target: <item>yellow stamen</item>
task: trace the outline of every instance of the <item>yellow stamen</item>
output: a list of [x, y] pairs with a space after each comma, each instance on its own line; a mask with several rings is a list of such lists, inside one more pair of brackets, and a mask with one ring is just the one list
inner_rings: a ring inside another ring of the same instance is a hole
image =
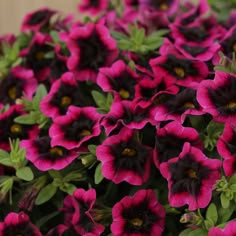
[[143, 224], [143, 220], [139, 218], [135, 218], [131, 220], [130, 219], [130, 223], [135, 226], [137, 227], [141, 227]]
[[13, 124], [10, 128], [10, 132], [16, 134], [18, 134], [22, 132], [22, 128], [21, 125], [17, 124]]
[[51, 147], [49, 151], [51, 155], [54, 155], [63, 156], [63, 150], [61, 148], [57, 147], [53, 147], [52, 149]]
[[15, 100], [17, 95], [17, 90], [16, 86], [14, 86], [10, 87], [10, 89], [8, 91], [8, 95], [10, 99]]
[[121, 155], [124, 156], [132, 157], [136, 155], [136, 150], [132, 148], [126, 148], [122, 151]]
[[37, 52], [35, 56], [36, 58], [36, 60], [40, 61], [44, 59], [44, 57], [45, 53], [41, 51]]
[[71, 97], [67, 96], [63, 96], [61, 99], [61, 106], [64, 106], [62, 107], [70, 105], [72, 101]]
[[190, 178], [197, 179], [197, 175], [196, 171], [192, 170], [194, 169], [190, 169], [186, 171], [187, 174]]
[[195, 108], [195, 105], [194, 104], [190, 102], [185, 102], [187, 103], [184, 103], [183, 107], [186, 108]]
[[236, 102], [233, 101], [229, 103], [224, 107], [228, 108], [231, 108], [232, 109], [236, 108]]
[[169, 6], [167, 5], [169, 4], [164, 3], [160, 4], [160, 9], [164, 11], [168, 10]]
[[174, 70], [177, 76], [181, 77], [179, 78], [184, 78], [185, 74], [185, 70], [181, 67], [175, 67]]
[[91, 135], [91, 131], [84, 129], [80, 132], [81, 137], [82, 136], [86, 136]]
[[128, 99], [130, 97], [130, 93], [126, 90], [124, 89], [120, 89], [119, 94], [123, 99]]

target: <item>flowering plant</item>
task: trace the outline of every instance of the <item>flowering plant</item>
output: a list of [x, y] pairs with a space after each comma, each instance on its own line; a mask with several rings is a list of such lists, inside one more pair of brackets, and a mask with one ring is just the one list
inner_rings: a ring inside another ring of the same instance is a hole
[[232, 235], [236, 233], [236, 164], [236, 25], [235, 1], [210, 1], [202, 0], [197, 3], [175, 0], [153, 1], [149, 0], [99, 1], [83, 0], [78, 5], [78, 12], [88, 14], [83, 21], [76, 20], [71, 16], [63, 16], [59, 12], [45, 7], [26, 15], [22, 22], [21, 33], [17, 35], [5, 35], [0, 38], [0, 216], [0, 236], [22, 235], [27, 236], [107, 235], [122, 236], [157, 236]]

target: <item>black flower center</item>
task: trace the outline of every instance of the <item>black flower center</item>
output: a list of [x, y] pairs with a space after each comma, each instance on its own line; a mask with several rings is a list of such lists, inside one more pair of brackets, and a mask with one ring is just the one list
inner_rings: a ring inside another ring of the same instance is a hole
[[204, 29], [196, 26], [194, 27], [184, 27], [180, 26], [179, 28], [180, 34], [181, 32], [183, 36], [184, 36], [186, 40], [200, 43], [201, 42], [202, 42], [207, 39], [208, 35], [207, 31]]
[[186, 44], [182, 45], [182, 48], [187, 52], [193, 56], [196, 57], [194, 56], [198, 56], [198, 55], [203, 53], [207, 51], [208, 47], [206, 47], [192, 46]]
[[36, 25], [42, 22], [50, 13], [48, 10], [42, 10], [44, 11], [39, 11], [37, 12], [33, 15], [32, 16], [28, 21], [28, 23], [27, 21], [28, 25]]

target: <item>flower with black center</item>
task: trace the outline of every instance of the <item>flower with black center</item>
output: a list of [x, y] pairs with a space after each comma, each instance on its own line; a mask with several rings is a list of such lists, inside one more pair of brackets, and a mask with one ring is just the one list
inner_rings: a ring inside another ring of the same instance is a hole
[[204, 155], [202, 151], [186, 142], [184, 145], [183, 149], [179, 156], [171, 159], [167, 162], [163, 162], [160, 166], [160, 171], [163, 177], [167, 179], [169, 192], [168, 193], [168, 199], [171, 206], [175, 207], [179, 207], [183, 206], [187, 204], [189, 206], [189, 210], [193, 211], [199, 208], [204, 208], [208, 205], [211, 200], [213, 190], [217, 180], [220, 179], [220, 173], [221, 161], [217, 159], [210, 159]]
[[98, 75], [97, 80], [97, 84], [106, 92], [112, 92], [114, 95], [114, 101], [125, 100], [133, 100], [135, 97], [135, 93], [136, 87], [141, 78], [138, 74], [137, 74], [121, 60], [114, 62], [110, 68], [101, 68]]
[[137, 86], [136, 91], [136, 97], [134, 101], [138, 103], [140, 106], [145, 107], [149, 107], [153, 104], [159, 103], [166, 94], [177, 94], [179, 90], [180, 89], [176, 86], [166, 77], [155, 76], [153, 79], [146, 77], [141, 80], [140, 81]]
[[37, 125], [29, 125], [21, 124], [14, 122], [14, 119], [19, 116], [25, 114], [23, 110], [23, 106], [21, 105], [12, 105], [8, 110], [0, 114], [0, 148], [6, 150], [10, 150], [9, 138], [11, 139], [15, 139], [19, 138], [20, 140], [25, 139], [32, 139], [36, 137], [39, 133], [39, 129]]
[[55, 13], [56, 15], [56, 11], [52, 10], [48, 8], [42, 8], [30, 13], [26, 14], [22, 22], [21, 30], [24, 31], [31, 30], [35, 32], [37, 32], [43, 30], [43, 28], [48, 27], [51, 18]]
[[42, 137], [41, 137], [29, 140], [22, 140], [20, 144], [21, 148], [25, 148], [26, 150], [26, 159], [33, 163], [35, 167], [42, 171], [46, 171], [52, 169], [56, 170], [60, 170], [66, 167], [67, 166], [75, 159], [79, 156], [78, 152], [75, 150], [67, 150], [65, 147], [61, 146], [52, 146], [50, 137], [46, 136]]
[[61, 33], [61, 40], [65, 41], [70, 53], [67, 63], [69, 70], [75, 73], [78, 79], [82, 81], [89, 80], [95, 81], [97, 76], [98, 71], [100, 67], [106, 67], [111, 65], [118, 55], [118, 49], [115, 40], [111, 36], [107, 27], [102, 24], [98, 24], [88, 23], [84, 26], [76, 26], [71, 29], [70, 33]]
[[48, 94], [41, 100], [40, 104], [40, 108], [43, 113], [47, 116], [53, 118], [60, 116], [65, 115], [70, 105], [71, 106], [75, 106], [82, 107], [94, 105], [92, 101], [92, 97], [87, 91], [86, 86], [82, 86], [84, 82], [80, 82], [76, 80], [74, 74], [70, 72], [67, 72], [62, 75], [60, 79], [59, 79], [53, 83]]
[[17, 99], [22, 97], [23, 96], [28, 97], [26, 98], [31, 99], [37, 88], [37, 81], [34, 77], [33, 72], [34, 71], [26, 69], [20, 66], [18, 66], [12, 68], [7, 76], [0, 81], [0, 104], [4, 105], [8, 104], [12, 105], [15, 104]]
[[198, 102], [196, 98], [196, 95], [197, 91], [193, 89], [189, 88], [184, 88], [183, 90], [178, 93], [179, 94], [169, 96], [167, 100], [160, 104], [156, 106], [156, 107], [152, 112], [154, 115], [157, 122], [170, 120], [174, 120], [180, 122], [178, 123], [183, 123], [185, 120], [187, 115], [200, 115], [205, 114]]
[[186, 127], [182, 126], [179, 122], [173, 121], [164, 126], [164, 127], [157, 129], [156, 135], [157, 133], [155, 147], [153, 158], [154, 156], [154, 162], [157, 168], [159, 168], [160, 164], [178, 156], [182, 151], [185, 142], [188, 142], [193, 146], [201, 150], [203, 150], [203, 144], [196, 129], [195, 129], [191, 127]]
[[112, 181], [117, 184], [123, 181], [125, 181], [133, 185], [140, 185], [144, 183], [148, 180], [150, 173], [150, 167], [152, 156], [152, 149], [149, 147], [144, 145], [137, 139], [136, 135], [136, 131], [131, 129], [123, 128], [119, 134], [107, 137], [103, 143], [97, 147], [96, 153], [97, 157], [102, 163], [102, 173], [104, 177]]
[[226, 176], [230, 177], [234, 175], [236, 172], [236, 130], [235, 126], [231, 126], [231, 125], [226, 123], [224, 127], [224, 129], [223, 134], [219, 136], [219, 138], [217, 142], [217, 150], [220, 155], [223, 159], [223, 168]]
[[101, 131], [100, 124], [100, 120], [102, 115], [98, 113], [94, 107], [87, 107], [79, 108], [81, 107], [70, 106], [66, 115], [58, 117], [53, 120], [53, 123], [49, 129], [49, 135], [51, 138], [51, 144], [53, 147], [58, 145], [70, 150], [72, 149], [81, 147], [83, 143], [84, 143], [92, 138], [100, 135]]
[[115, 132], [119, 131], [122, 127], [126, 127], [132, 129], [142, 129], [147, 123], [151, 123], [152, 124], [156, 123], [151, 116], [151, 113], [149, 108], [142, 107], [138, 104], [132, 101], [129, 101], [123, 100], [119, 102], [113, 102], [112, 104], [109, 112], [103, 116], [101, 123], [104, 128], [107, 135], [114, 131]]
[[95, 235], [99, 235], [105, 230], [104, 226], [96, 222], [94, 218], [93, 217], [92, 211], [95, 206], [94, 206], [96, 199], [96, 191], [92, 188], [88, 190], [87, 191], [83, 189], [77, 189], [74, 191], [72, 195], [67, 195], [64, 200], [63, 208], [61, 208], [61, 210], [64, 214], [64, 224], [65, 226], [73, 228], [75, 232], [79, 235], [87, 235], [87, 233], [91, 233]]
[[140, 8], [147, 8], [154, 11], [161, 11], [165, 12], [169, 15], [173, 14], [177, 9], [179, 5], [179, 0], [139, 0], [140, 4]]
[[126, 196], [114, 205], [112, 209], [112, 213], [113, 221], [111, 225], [111, 231], [114, 236], [132, 235], [147, 236], [155, 235], [156, 236], [161, 236], [165, 226], [165, 211], [163, 206], [159, 203], [156, 195], [154, 191], [150, 189], [145, 190], [143, 189], [138, 191], [132, 196]]
[[23, 212], [15, 213], [16, 212], [11, 212], [5, 217], [4, 222], [0, 222], [0, 236], [42, 236], [42, 235], [39, 230], [30, 220], [28, 215]]
[[202, 107], [204, 111], [212, 115], [214, 120], [218, 122], [224, 123], [228, 123], [234, 125], [236, 124], [236, 92], [235, 94], [236, 86], [236, 79], [235, 75], [219, 71], [216, 70], [214, 80], [208, 80], [202, 81], [197, 92], [197, 100]]
[[78, 6], [78, 10], [82, 13], [89, 13], [93, 16], [99, 15], [107, 9], [109, 5], [109, 1], [107, 0], [81, 0]]
[[26, 66], [34, 71], [34, 75], [38, 81], [39, 82], [41, 82], [47, 79], [47, 78], [50, 73], [50, 68], [51, 58], [46, 58], [46, 54], [50, 52], [53, 52], [53, 47], [49, 45], [52, 41], [51, 37], [49, 35], [40, 33], [38, 32], [32, 38], [29, 46], [21, 51], [20, 55], [25, 58]]
[[[150, 60], [150, 64], [155, 75], [159, 76], [166, 77], [174, 83], [181, 86], [188, 87], [196, 89], [199, 85], [200, 82], [205, 79], [208, 75], [208, 68], [206, 64], [205, 63], [201, 61], [188, 59], [184, 56], [177, 53], [173, 50], [169, 50], [165, 54], [158, 57]], [[163, 47], [165, 46], [164, 44]]]

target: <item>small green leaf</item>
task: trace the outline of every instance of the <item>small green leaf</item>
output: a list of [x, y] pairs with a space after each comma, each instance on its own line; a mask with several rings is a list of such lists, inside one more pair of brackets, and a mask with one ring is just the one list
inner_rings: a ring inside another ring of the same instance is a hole
[[179, 234], [179, 236], [189, 236], [189, 234], [195, 229], [189, 228], [187, 229], [186, 229]]
[[229, 184], [236, 184], [236, 174], [234, 174], [229, 180]]
[[61, 186], [60, 189], [61, 190], [64, 192], [68, 193], [70, 195], [74, 194], [72, 193], [78, 188], [76, 186], [70, 183], [65, 183], [64, 186]]
[[30, 167], [26, 166], [24, 167], [23, 167], [19, 169], [16, 171], [16, 175], [17, 177], [26, 181], [30, 181], [33, 180], [34, 176], [34, 175]]
[[117, 31], [110, 31], [113, 38], [118, 39], [116, 40], [125, 39], [125, 40], [129, 39], [127, 35], [124, 34]]
[[27, 114], [19, 116], [14, 119], [14, 122], [21, 124], [25, 124], [30, 125], [36, 124], [36, 121], [34, 116], [33, 113], [29, 113], [31, 114]]
[[48, 201], [55, 195], [57, 191], [57, 187], [53, 184], [51, 183], [42, 188], [37, 197], [35, 203], [36, 205], [40, 205]]
[[211, 220], [213, 222], [213, 226], [217, 223], [218, 215], [216, 205], [213, 203], [211, 203], [207, 209], [206, 215], [206, 219], [209, 220]]
[[36, 93], [33, 99], [33, 103], [35, 108], [39, 108], [40, 101], [47, 95], [47, 90], [45, 86], [46, 85], [40, 84], [39, 85], [37, 89]]
[[0, 158], [0, 164], [4, 165], [5, 166], [9, 166], [14, 167], [14, 165], [11, 160], [10, 157], [6, 157], [8, 158]]
[[222, 192], [220, 196], [221, 204], [223, 208], [228, 208], [230, 204], [230, 200], [226, 197], [224, 192]]
[[236, 184], [231, 184], [229, 187], [231, 191], [236, 192]]
[[236, 206], [234, 202], [230, 202], [230, 204], [228, 208], [219, 207], [218, 210], [218, 222], [227, 222], [230, 218], [234, 211]]
[[128, 40], [122, 39], [118, 41], [117, 44], [118, 48], [121, 50], [132, 50], [133, 52], [133, 47], [134, 47], [133, 43], [132, 43]]
[[208, 232], [206, 230], [199, 228], [195, 229], [193, 231], [189, 232], [188, 236], [207, 236], [208, 234]]
[[106, 97], [101, 93], [97, 91], [94, 90], [90, 93], [92, 93], [92, 96], [94, 100], [98, 107], [104, 107], [104, 106], [106, 103]]
[[96, 150], [97, 146], [92, 144], [87, 146], [89, 147], [88, 148], [89, 152], [95, 155], [96, 155]]
[[209, 122], [209, 123], [207, 127], [207, 130], [208, 136], [212, 137], [220, 135], [223, 131], [224, 127], [224, 124], [215, 122], [213, 121]]
[[101, 168], [102, 164], [100, 163], [99, 163], [96, 168], [94, 177], [95, 183], [95, 184], [99, 184], [104, 178], [102, 174], [102, 172]]
[[10, 158], [10, 156], [8, 152], [1, 149], [0, 150], [0, 160], [3, 158]]

